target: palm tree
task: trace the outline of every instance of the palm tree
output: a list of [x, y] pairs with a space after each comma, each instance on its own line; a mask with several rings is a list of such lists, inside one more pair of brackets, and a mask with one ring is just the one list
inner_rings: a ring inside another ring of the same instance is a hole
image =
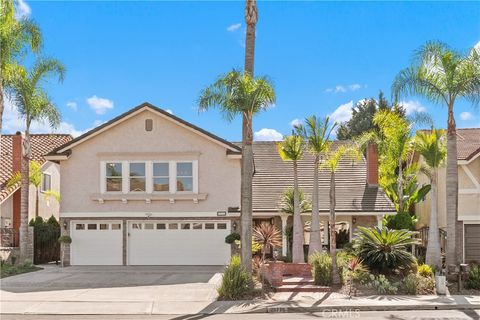
[[442, 165], [446, 155], [446, 151], [445, 142], [443, 138], [444, 130], [435, 130], [433, 127], [431, 133], [423, 132], [418, 132], [415, 141], [415, 150], [422, 156], [426, 166], [422, 171], [429, 177], [431, 186], [431, 205], [430, 220], [428, 234], [428, 239], [426, 257], [426, 263], [435, 267], [436, 271], [442, 269], [441, 254], [439, 239], [438, 218], [437, 205], [438, 199], [437, 190], [438, 168]]
[[242, 74], [234, 70], [221, 76], [211, 85], [202, 90], [198, 103], [200, 112], [213, 107], [218, 107], [226, 120], [231, 121], [239, 115], [243, 115], [244, 125], [242, 131], [242, 157], [241, 216], [241, 239], [242, 243], [241, 250], [242, 263], [246, 270], [251, 272], [251, 258], [252, 254], [251, 250], [252, 228], [252, 201], [251, 197], [253, 170], [253, 157], [252, 144], [253, 138], [251, 124], [250, 120], [245, 127], [245, 119], [248, 118], [251, 120], [253, 115], [265, 110], [275, 103], [275, 94], [273, 86], [269, 80], [265, 77], [254, 78], [247, 73]]
[[28, 18], [16, 19], [15, 14], [15, 5], [14, 0], [0, 0], [0, 91], [0, 137], [1, 139], [3, 113], [4, 111], [4, 93], [9, 91], [11, 81], [13, 76], [26, 71], [18, 64], [18, 60], [24, 57], [26, 52], [26, 47], [30, 48], [32, 52], [37, 53], [41, 47], [42, 39], [40, 31], [37, 25]]
[[[39, 216], [39, 207], [40, 191], [40, 187], [42, 180], [42, 175], [41, 164], [34, 160], [31, 160], [29, 166], [29, 178], [30, 184], [34, 186], [36, 189], [35, 218]], [[21, 172], [17, 170], [7, 182], [7, 187], [10, 187], [17, 184], [17, 183], [21, 182], [22, 176]], [[57, 202], [60, 202], [60, 195], [58, 191], [52, 190], [43, 190], [44, 196], [46, 197], [50, 197], [54, 198]]]
[[332, 284], [340, 284], [340, 279], [337, 268], [336, 245], [336, 231], [335, 227], [336, 221], [336, 214], [335, 210], [336, 204], [336, 197], [335, 190], [336, 186], [335, 175], [337, 169], [340, 162], [343, 158], [349, 158], [355, 161], [360, 158], [360, 151], [352, 146], [340, 145], [338, 148], [330, 150], [325, 161], [321, 165], [321, 167], [327, 169], [330, 173], [330, 193], [329, 191], [330, 207], [329, 223], [330, 231], [330, 253], [332, 260]]
[[[291, 215], [295, 214], [294, 213], [294, 188], [287, 188], [282, 195], [280, 206], [279, 208], [281, 212]], [[304, 213], [308, 212], [312, 210], [312, 206], [310, 202], [306, 197], [304, 191], [299, 188], [299, 193], [300, 213]]]
[[269, 223], [262, 222], [259, 226], [256, 226], [253, 230], [253, 237], [254, 241], [262, 246], [262, 260], [264, 262], [267, 248], [271, 247], [275, 248], [276, 247], [281, 247], [282, 243], [282, 236], [280, 231], [273, 225]]
[[254, 73], [254, 60], [255, 42], [255, 38], [256, 24], [258, 21], [258, 11], [256, 3], [256, 0], [246, 0], [245, 4], [245, 20], [247, 27], [246, 33], [245, 54], [245, 63], [244, 67], [245, 73], [249, 73], [252, 77]]
[[473, 48], [468, 54], [463, 55], [453, 50], [448, 46], [440, 42], [428, 42], [416, 52], [412, 66], [401, 71], [396, 77], [392, 85], [392, 93], [396, 100], [408, 94], [418, 95], [438, 104], [444, 104], [448, 111], [447, 144], [446, 206], [447, 218], [447, 232], [448, 236], [447, 247], [447, 265], [461, 262], [462, 223], [458, 221], [458, 168], [457, 159], [456, 126], [454, 115], [454, 108], [457, 98], [467, 99], [477, 106], [480, 100], [480, 61], [479, 52]]
[[319, 187], [319, 169], [320, 159], [323, 153], [326, 153], [330, 144], [329, 138], [332, 131], [336, 126], [336, 122], [332, 125], [329, 124], [329, 117], [319, 120], [315, 115], [305, 119], [305, 125], [302, 124], [296, 127], [297, 132], [304, 137], [307, 142], [308, 151], [314, 156], [314, 170], [313, 179], [312, 202], [311, 227], [309, 250], [309, 255], [322, 250], [320, 230], [319, 203], [318, 199]]
[[292, 257], [293, 263], [304, 263], [304, 258], [303, 243], [304, 245], [303, 224], [301, 218], [298, 179], [298, 162], [303, 156], [304, 149], [305, 145], [303, 137], [292, 132], [292, 135], [284, 137], [284, 141], [277, 143], [277, 149], [280, 156], [284, 161], [292, 161], [293, 165], [294, 181], [294, 203], [293, 226], [293, 234]]
[[28, 222], [29, 176], [29, 162], [31, 157], [30, 138], [30, 127], [33, 120], [47, 121], [53, 127], [57, 126], [60, 121], [60, 114], [42, 86], [42, 82], [51, 76], [57, 76], [59, 81], [63, 81], [65, 69], [63, 65], [58, 61], [54, 59], [40, 59], [34, 65], [30, 71], [26, 73], [20, 73], [13, 77], [11, 87], [11, 96], [13, 104], [17, 107], [19, 113], [25, 122], [25, 137], [23, 143], [23, 147], [21, 169], [21, 208], [20, 231], [20, 255], [22, 259], [26, 258]]

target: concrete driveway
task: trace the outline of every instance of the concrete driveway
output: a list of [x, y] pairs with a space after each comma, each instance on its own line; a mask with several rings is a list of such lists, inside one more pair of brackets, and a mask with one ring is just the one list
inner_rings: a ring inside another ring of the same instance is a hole
[[195, 313], [202, 310], [217, 298], [216, 289], [221, 279], [222, 266], [111, 266], [93, 266], [60, 268], [56, 266], [47, 266], [44, 270], [10, 277], [0, 280], [0, 287], [1, 313], [30, 314], [143, 314], [158, 313], [162, 314]]

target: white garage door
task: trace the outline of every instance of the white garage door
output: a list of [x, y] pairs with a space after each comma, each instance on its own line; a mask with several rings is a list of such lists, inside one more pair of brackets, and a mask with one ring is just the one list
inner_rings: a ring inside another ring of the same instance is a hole
[[73, 221], [71, 228], [72, 241], [71, 248], [71, 265], [123, 265], [122, 250], [122, 221]]
[[230, 221], [174, 221], [176, 222], [168, 221], [130, 221], [128, 224], [129, 231], [128, 244], [128, 261], [129, 265], [222, 265], [228, 262], [230, 255], [230, 246], [225, 243], [225, 238], [230, 232]]

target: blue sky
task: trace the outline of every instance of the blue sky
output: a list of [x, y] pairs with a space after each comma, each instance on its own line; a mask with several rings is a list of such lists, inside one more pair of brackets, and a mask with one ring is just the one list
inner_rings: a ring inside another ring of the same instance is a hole
[[[63, 114], [63, 123], [57, 131], [78, 134], [112, 118], [145, 101], [150, 102], [226, 139], [241, 140], [241, 119], [227, 124], [215, 110], [199, 114], [196, 109], [196, 100], [201, 89], [215, 80], [218, 75], [232, 69], [243, 67], [245, 26], [243, 20], [244, 2], [22, 2], [22, 12], [37, 21], [44, 35], [44, 53], [62, 60], [68, 70], [63, 84], [49, 83], [46, 87]], [[314, 114], [321, 116], [330, 115], [338, 121], [349, 119], [349, 106], [364, 98], [376, 97], [381, 89], [390, 98], [390, 85], [397, 72], [409, 64], [413, 51], [428, 40], [442, 40], [458, 50], [466, 51], [480, 42], [480, 6], [478, 2], [279, 2], [260, 2], [255, 62], [255, 75], [268, 75], [276, 85], [277, 101], [275, 107], [253, 119], [257, 139], [274, 138], [290, 132], [292, 121]], [[440, 128], [446, 126], [446, 109], [415, 97], [404, 99], [409, 110], [425, 111], [431, 114]], [[458, 127], [480, 127], [480, 113], [463, 100], [455, 106]], [[16, 113], [7, 107], [4, 122], [5, 133], [21, 129]], [[46, 125], [36, 123], [31, 131], [50, 132]]]

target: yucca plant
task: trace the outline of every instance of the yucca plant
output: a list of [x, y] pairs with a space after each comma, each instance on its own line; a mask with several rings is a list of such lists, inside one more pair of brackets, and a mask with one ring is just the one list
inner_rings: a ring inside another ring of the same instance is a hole
[[234, 257], [233, 255], [229, 264], [225, 269], [220, 287], [217, 289], [220, 299], [225, 300], [237, 300], [247, 298], [251, 294], [253, 287], [253, 281], [251, 276], [241, 264], [241, 260], [239, 256], [235, 255]]
[[367, 266], [370, 270], [375, 270], [381, 272], [391, 271], [397, 269], [402, 269], [407, 268], [416, 262], [416, 258], [411, 253], [407, 251], [407, 246], [417, 244], [417, 240], [412, 237], [412, 232], [403, 229], [399, 230], [390, 229], [386, 227], [377, 227], [371, 228], [359, 227], [357, 232], [354, 246], [358, 251], [358, 256], [361, 260], [363, 264]]
[[253, 228], [253, 238], [255, 242], [259, 243], [262, 247], [262, 260], [265, 260], [266, 250], [270, 246], [274, 248], [282, 246], [282, 236], [280, 230], [273, 225], [268, 223], [263, 223]]

